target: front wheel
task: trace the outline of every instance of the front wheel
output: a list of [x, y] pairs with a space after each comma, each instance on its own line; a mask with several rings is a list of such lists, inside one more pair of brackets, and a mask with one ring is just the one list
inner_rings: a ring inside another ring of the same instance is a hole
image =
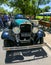
[[10, 47], [9, 43], [8, 45], [8, 40], [4, 40], [4, 47]]
[[4, 40], [4, 47], [11, 47], [15, 45], [13, 41], [9, 40]]

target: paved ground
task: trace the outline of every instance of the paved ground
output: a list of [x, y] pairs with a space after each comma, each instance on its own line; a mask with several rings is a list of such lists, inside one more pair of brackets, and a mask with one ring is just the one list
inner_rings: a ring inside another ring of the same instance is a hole
[[47, 32], [45, 32], [46, 35], [44, 39], [46, 39], [43, 41], [45, 41], [50, 48], [51, 48], [51, 33]]
[[[1, 38], [0, 38], [0, 65], [51, 65], [51, 50], [47, 46], [43, 46], [42, 48], [39, 49], [32, 49], [32, 50], [28, 50], [26, 51], [27, 50], [19, 52], [18, 51], [7, 52], [5, 50], [4, 51], [2, 47], [3, 46], [3, 40], [1, 40]], [[50, 42], [51, 42], [50, 37], [51, 37], [51, 34], [48, 33], [46, 33], [46, 37], [45, 38], [46, 40], [45, 41], [48, 42], [49, 44], [51, 44]], [[1, 36], [1, 32], [0, 32], [0, 36]], [[48, 35], [48, 36], [47, 36]], [[50, 36], [50, 37], [49, 36]], [[47, 39], [48, 38], [48, 39]]]

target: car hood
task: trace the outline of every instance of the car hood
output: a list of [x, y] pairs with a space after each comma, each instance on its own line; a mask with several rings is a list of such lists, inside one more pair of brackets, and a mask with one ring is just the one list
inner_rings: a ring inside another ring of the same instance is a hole
[[30, 23], [30, 21], [26, 19], [16, 19], [15, 22], [18, 26], [19, 25], [23, 24], [27, 22]]

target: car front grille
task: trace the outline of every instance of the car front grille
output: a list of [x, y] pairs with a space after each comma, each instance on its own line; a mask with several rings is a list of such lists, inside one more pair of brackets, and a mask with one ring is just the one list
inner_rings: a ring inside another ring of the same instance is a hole
[[29, 32], [30, 34], [31, 30], [31, 25], [29, 24], [21, 24], [20, 26], [20, 30], [22, 34], [23, 32], [26, 33], [24, 32], [28, 33]]

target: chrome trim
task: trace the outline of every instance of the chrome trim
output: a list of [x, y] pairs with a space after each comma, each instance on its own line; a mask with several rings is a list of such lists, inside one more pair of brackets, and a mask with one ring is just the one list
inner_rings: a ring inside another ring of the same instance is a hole
[[45, 45], [45, 43], [41, 44], [33, 45], [25, 46], [13, 47], [3, 47], [3, 49], [7, 51], [16, 50], [21, 50], [19, 51], [23, 50], [36, 48], [39, 48]]

